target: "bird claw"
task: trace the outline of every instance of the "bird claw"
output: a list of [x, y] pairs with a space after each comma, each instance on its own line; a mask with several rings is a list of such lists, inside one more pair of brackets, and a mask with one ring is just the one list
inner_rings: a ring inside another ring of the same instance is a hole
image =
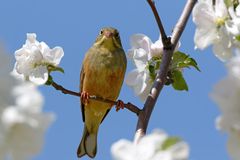
[[84, 91], [82, 92], [80, 98], [81, 96], [81, 102], [84, 104], [88, 104], [89, 102], [89, 96], [90, 98], [89, 94], [90, 93], [88, 93]]
[[124, 102], [122, 100], [118, 100], [116, 105], [116, 109], [117, 113], [120, 109], [124, 109]]

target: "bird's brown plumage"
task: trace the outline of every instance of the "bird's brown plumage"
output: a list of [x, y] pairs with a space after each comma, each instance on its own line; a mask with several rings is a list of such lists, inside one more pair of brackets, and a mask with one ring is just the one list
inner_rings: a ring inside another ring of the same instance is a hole
[[[81, 73], [80, 78], [80, 92], [86, 92], [90, 95], [94, 95], [115, 101], [119, 95], [124, 78], [126, 67], [126, 57], [122, 47], [118, 33], [117, 29], [111, 28], [103, 28], [101, 32], [93, 46], [89, 49], [85, 56]], [[91, 157], [95, 157], [97, 149], [96, 147], [97, 141], [97, 134], [99, 126], [112, 106], [111, 104], [97, 101], [93, 100], [89, 100], [89, 103], [85, 104], [81, 101], [82, 116], [85, 123], [84, 131], [82, 140], [78, 149], [78, 158], [86, 154]]]

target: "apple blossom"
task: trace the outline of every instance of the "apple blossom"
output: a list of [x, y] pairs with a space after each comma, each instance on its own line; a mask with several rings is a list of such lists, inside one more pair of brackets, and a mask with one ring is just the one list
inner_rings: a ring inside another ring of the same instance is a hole
[[218, 129], [226, 133], [227, 133], [228, 137], [228, 145], [227, 145], [229, 153], [233, 160], [237, 160], [240, 159], [240, 153], [239, 155], [240, 145], [240, 104], [240, 82], [235, 79], [237, 78], [231, 77], [229, 76], [221, 81], [216, 85], [214, 90], [211, 96], [213, 100], [217, 103], [222, 113], [222, 115], [217, 118], [216, 121], [216, 125]]
[[179, 140], [178, 138], [168, 137], [168, 136], [165, 132], [157, 130], [150, 134], [144, 137], [136, 144], [127, 140], [120, 140], [113, 144], [111, 148], [111, 150], [112, 156], [114, 160], [136, 160], [134, 159], [141, 160], [184, 160], [188, 159], [189, 153], [189, 149], [188, 145], [184, 142]]
[[195, 6], [193, 10], [193, 20], [196, 25], [196, 29], [195, 33], [194, 40], [196, 47], [196, 48], [203, 49], [209, 46], [209, 45], [213, 45], [213, 51], [216, 56], [221, 60], [223, 61], [227, 60], [232, 57], [233, 44], [232, 39], [233, 38], [229, 33], [227, 24], [229, 23], [226, 21], [230, 19], [228, 11], [226, 6], [224, 2], [224, 0], [217, 0], [215, 1], [215, 5], [213, 5], [213, 1], [209, 0], [200, 0]]
[[240, 159], [240, 153], [239, 155], [240, 145], [240, 140], [239, 142], [240, 136], [240, 55], [238, 55], [234, 57], [227, 63], [228, 72], [228, 76], [222, 80], [215, 86], [213, 91], [211, 94], [212, 99], [217, 103], [222, 113], [222, 115], [218, 117], [216, 121], [216, 125], [218, 129], [227, 133], [229, 138], [228, 141], [228, 150], [230, 154], [231, 157], [235, 160], [236, 160]]
[[133, 88], [136, 95], [139, 96], [142, 101], [146, 101], [145, 100], [150, 91], [152, 82], [150, 77], [149, 72], [147, 69], [147, 65], [149, 60], [154, 57], [162, 57], [163, 47], [160, 39], [154, 43], [152, 42], [150, 38], [143, 34], [135, 34], [130, 38], [130, 42], [132, 47], [128, 52], [128, 57], [132, 60], [136, 67], [137, 68], [133, 70], [127, 75], [126, 80], [127, 85], [128, 85]]
[[57, 68], [64, 54], [63, 49], [60, 47], [56, 47], [52, 49], [51, 50], [45, 42], [40, 42], [36, 40], [36, 34], [34, 33], [28, 33], [26, 43], [19, 50], [15, 51], [15, 59], [16, 57], [15, 69], [18, 74], [23, 75], [26, 79], [31, 81], [39, 85], [44, 84], [47, 82], [49, 74], [49, 66]]
[[[150, 92], [152, 85], [159, 71], [162, 58], [163, 50], [163, 46], [161, 38], [154, 43], [152, 42], [150, 38], [143, 34], [134, 34], [130, 39], [131, 44], [132, 48], [128, 51], [128, 56], [133, 62], [136, 68], [129, 72], [126, 78], [126, 84], [133, 88], [136, 95], [143, 101], [145, 101], [147, 97]], [[180, 43], [178, 43], [174, 51], [171, 64], [167, 76], [167, 81], [165, 85], [170, 85], [176, 90], [189, 90], [182, 73], [183, 68], [188, 68], [193, 67], [199, 71], [200, 71], [195, 60], [188, 55], [177, 50], [179, 49]]]

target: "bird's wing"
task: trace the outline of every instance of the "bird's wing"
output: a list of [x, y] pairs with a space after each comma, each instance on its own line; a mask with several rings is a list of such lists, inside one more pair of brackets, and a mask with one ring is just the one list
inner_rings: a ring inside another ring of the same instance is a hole
[[[81, 71], [80, 78], [80, 93], [82, 93], [83, 89], [82, 91], [83, 87], [83, 84], [85, 75], [84, 71], [84, 67], [83, 66]], [[83, 122], [85, 122], [84, 106], [84, 103], [81, 102], [81, 106], [82, 118]]]
[[108, 109], [102, 119], [101, 122], [101, 124], [109, 112], [111, 110], [109, 109]]
[[[80, 78], [80, 94], [83, 90], [83, 84], [85, 75], [84, 71], [84, 67], [83, 66], [81, 71]], [[81, 105], [82, 119], [84, 123], [85, 121], [84, 106], [84, 105], [85, 104], [81, 102]], [[109, 112], [111, 110], [109, 109], [108, 109], [102, 119], [101, 124], [102, 122], [105, 118]]]

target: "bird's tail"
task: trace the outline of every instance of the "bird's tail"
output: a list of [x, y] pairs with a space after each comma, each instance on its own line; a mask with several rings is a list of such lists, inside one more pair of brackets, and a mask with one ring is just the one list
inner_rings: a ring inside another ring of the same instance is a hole
[[79, 146], [77, 151], [77, 155], [79, 158], [85, 155], [86, 153], [89, 157], [93, 158], [95, 157], [97, 150], [97, 133], [89, 133], [85, 124], [84, 129], [82, 139]]

